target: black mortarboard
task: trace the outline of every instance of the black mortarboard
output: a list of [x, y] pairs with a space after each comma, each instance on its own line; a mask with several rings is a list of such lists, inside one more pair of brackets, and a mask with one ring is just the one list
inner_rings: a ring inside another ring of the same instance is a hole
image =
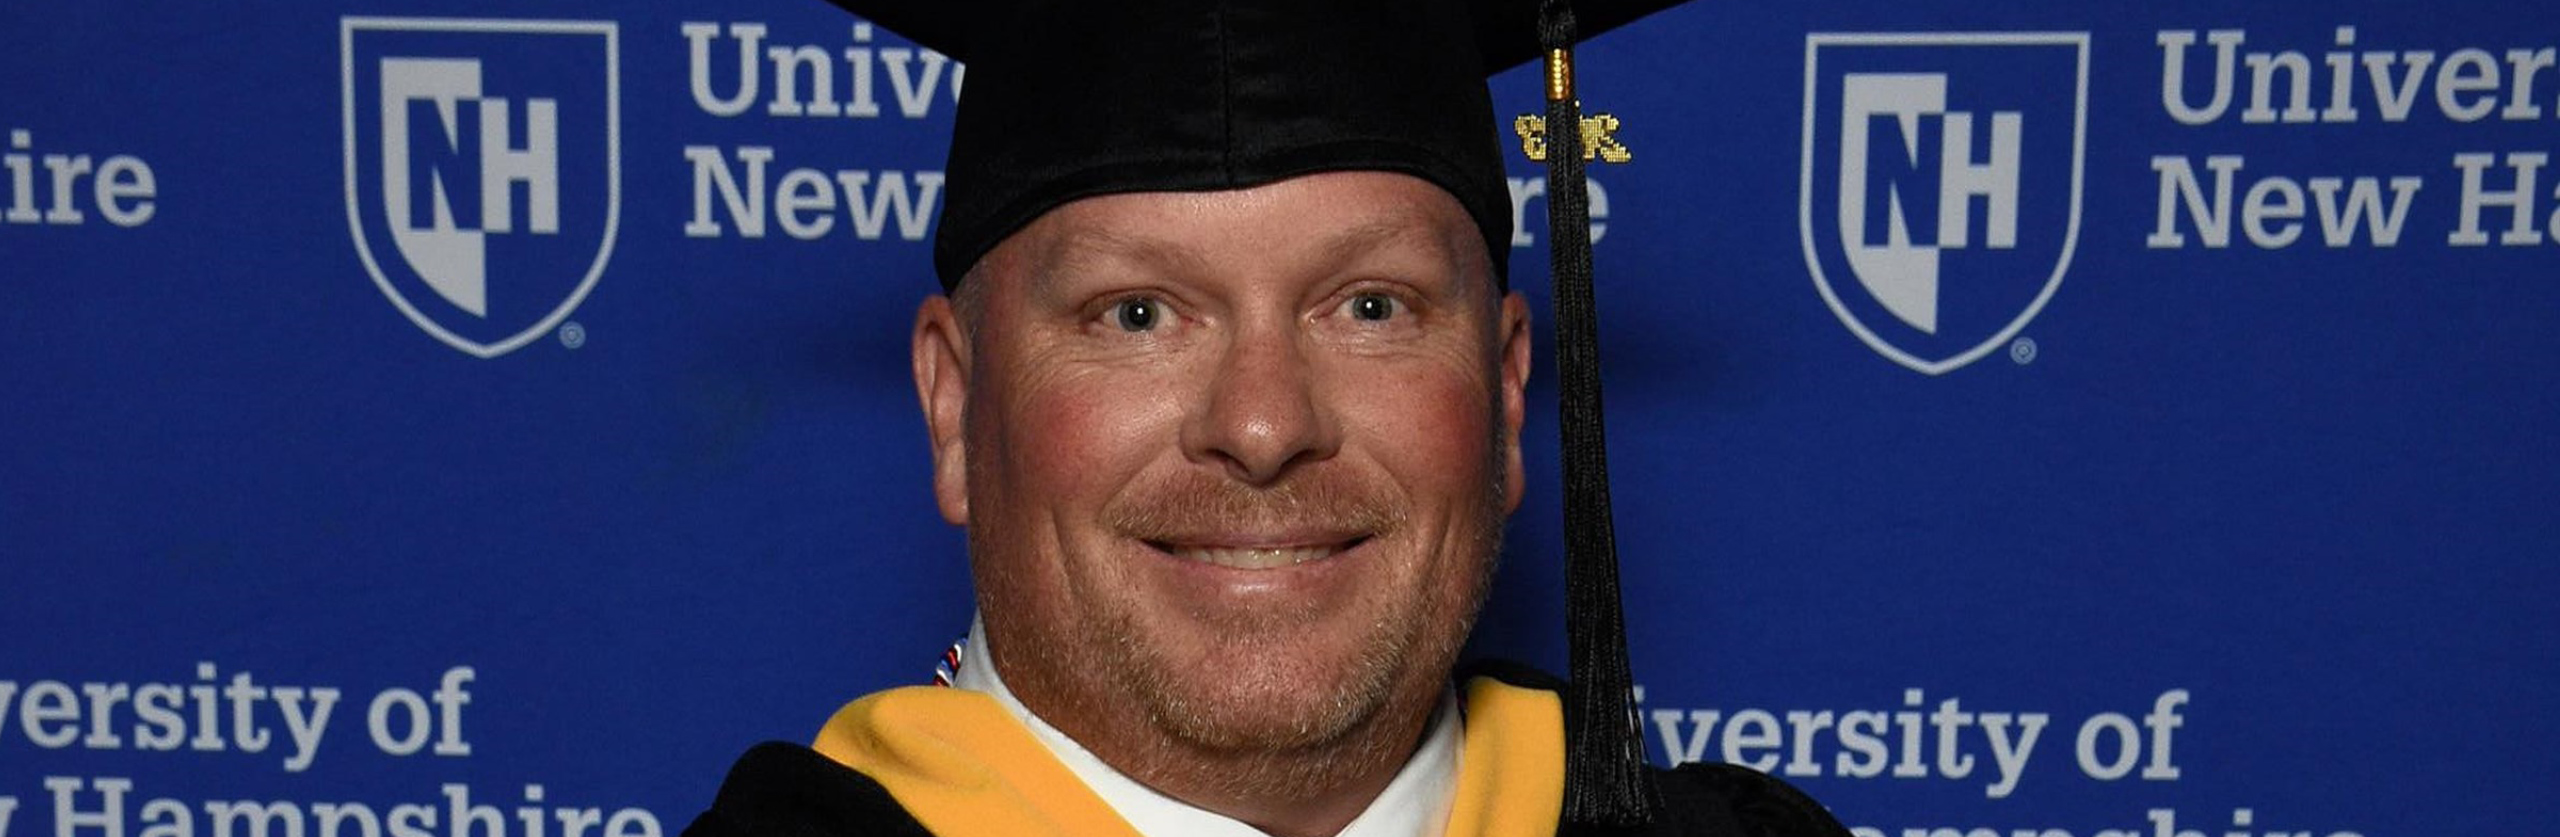
[[[830, 0], [969, 66], [946, 171], [943, 213], [935, 242], [935, 270], [948, 291], [996, 244], [1050, 209], [1080, 198], [1109, 193], [1240, 189], [1320, 171], [1383, 170], [1418, 176], [1455, 196], [1479, 227], [1498, 280], [1506, 283], [1512, 219], [1498, 130], [1484, 77], [1546, 56], [1549, 126], [1579, 126], [1568, 52], [1578, 38], [1604, 31], [1678, 0], [1137, 0]], [[1567, 695], [1567, 821], [1613, 825], [1647, 822], [1655, 805], [1631, 702], [1603, 451], [1580, 130], [1546, 131], [1564, 441], [1570, 686]]]
[[[937, 273], [948, 290], [996, 243], [1049, 209], [1078, 198], [1114, 192], [1232, 190], [1319, 171], [1382, 170], [1416, 175], [1451, 192], [1478, 223], [1498, 271], [1504, 273], [1511, 228], [1508, 192], [1485, 77], [1542, 56], [1535, 0], [1384, 2], [1206, 2], [1202, 0], [1012, 1], [832, 0], [838, 5], [967, 64], [966, 88], [954, 131], [934, 255]], [[1584, 3], [1581, 31], [1594, 34], [1666, 4], [1663, 0]]]

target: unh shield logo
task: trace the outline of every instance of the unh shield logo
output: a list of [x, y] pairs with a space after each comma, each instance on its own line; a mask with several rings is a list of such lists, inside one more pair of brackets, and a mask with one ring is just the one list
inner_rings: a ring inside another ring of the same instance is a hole
[[1906, 367], [1932, 375], [1959, 368], [1995, 350], [2017, 335], [2057, 291], [2072, 258], [2080, 219], [2088, 49], [2087, 33], [1985, 33], [1977, 34], [1817, 34], [1808, 36], [1800, 220], [1804, 250], [1816, 287], [1840, 320], [1872, 349]]
[[611, 22], [350, 18], [342, 19], [342, 86], [347, 208], [356, 249], [379, 289], [418, 327], [451, 346], [481, 358], [496, 357], [536, 339], [565, 320], [595, 286], [612, 254], [619, 212], [618, 35]]

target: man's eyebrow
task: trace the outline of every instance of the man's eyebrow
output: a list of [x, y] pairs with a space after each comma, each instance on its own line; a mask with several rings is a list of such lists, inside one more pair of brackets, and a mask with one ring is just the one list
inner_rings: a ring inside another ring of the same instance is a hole
[[1325, 244], [1326, 254], [1337, 262], [1390, 243], [1407, 240], [1428, 245], [1439, 255], [1448, 255], [1449, 244], [1439, 235], [1424, 215], [1414, 212], [1394, 212], [1369, 220], [1336, 233]]
[[[1055, 292], [1067, 278], [1098, 273], [1123, 273], [1134, 267], [1178, 273], [1197, 273], [1217, 269], [1196, 252], [1172, 242], [1099, 225], [1062, 229], [1052, 240], [1031, 254], [1028, 289], [1041, 296]], [[1426, 248], [1433, 256], [1454, 261], [1459, 258], [1458, 245], [1433, 224], [1429, 215], [1418, 210], [1395, 209], [1327, 234], [1317, 243], [1320, 263], [1339, 266], [1388, 245], [1409, 242]]]
[[[1431, 258], [1446, 264], [1451, 277], [1476, 276], [1480, 271], [1472, 268], [1468, 252], [1475, 227], [1471, 224], [1455, 229], [1435, 223], [1432, 215], [1418, 208], [1402, 208], [1352, 226], [1334, 235], [1324, 245], [1326, 259], [1337, 266], [1348, 265], [1361, 256], [1395, 244], [1409, 244], [1422, 250]], [[1464, 281], [1449, 284], [1451, 290], [1468, 287]]]
[[1168, 243], [1099, 226], [1091, 226], [1064, 231], [1036, 254], [1031, 276], [1031, 289], [1036, 293], [1052, 291], [1063, 278], [1089, 272], [1109, 272], [1132, 264], [1161, 266], [1169, 265], [1191, 270], [1203, 264], [1197, 255]]

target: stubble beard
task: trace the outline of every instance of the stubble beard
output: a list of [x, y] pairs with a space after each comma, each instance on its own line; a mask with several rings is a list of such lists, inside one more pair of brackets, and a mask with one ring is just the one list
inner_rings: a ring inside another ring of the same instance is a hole
[[[1178, 660], [1131, 608], [1116, 608], [1070, 621], [1065, 632], [1034, 628], [1003, 647], [1003, 677], [1034, 711], [1124, 774], [1169, 795], [1199, 804], [1214, 799], [1280, 801], [1314, 799], [1353, 780], [1369, 767], [1398, 760], [1416, 746], [1490, 587], [1502, 538], [1500, 479], [1496, 479], [1471, 532], [1462, 541], [1479, 550], [1453, 564], [1476, 567], [1475, 577], [1449, 613], [1427, 586], [1424, 601], [1379, 614], [1357, 650], [1333, 672], [1303, 672], [1268, 665], [1240, 672]], [[1247, 624], [1244, 635], [1260, 641], [1226, 645], [1220, 657], [1295, 659], [1285, 631]], [[1008, 615], [988, 609], [991, 633]], [[981, 594], [1003, 584], [982, 574]]]
[[1119, 611], [1089, 624], [1100, 634], [1092, 647], [1116, 647], [1125, 653], [1106, 655], [1097, 668], [1145, 711], [1145, 721], [1164, 741], [1150, 764], [1123, 769], [1157, 787], [1235, 799], [1289, 800], [1314, 798], [1345, 783], [1367, 766], [1398, 760], [1416, 745], [1488, 590], [1501, 538], [1499, 506], [1482, 516], [1466, 543], [1483, 551], [1459, 557], [1456, 566], [1481, 566], [1460, 599], [1446, 606], [1426, 580], [1417, 592], [1423, 600], [1381, 610], [1351, 653], [1318, 662], [1324, 670], [1309, 671], [1287, 665], [1303, 658], [1283, 615], [1250, 614], [1214, 628], [1233, 640], [1221, 644], [1212, 658], [1231, 664], [1202, 666], [1179, 661], [1130, 611]]
[[[1384, 608], [1342, 670], [1297, 679], [1267, 666], [1242, 679], [1178, 661], [1124, 600], [1087, 591], [1082, 601], [1109, 605], [1058, 611], [1040, 607], [1004, 568], [1035, 556], [994, 554], [1001, 547], [972, 538], [973, 574], [989, 632], [1021, 615], [1028, 630], [1004, 633], [1025, 640], [1003, 666], [1004, 680], [1033, 710], [1121, 773], [1175, 798], [1201, 805], [1213, 799], [1282, 802], [1314, 799], [1347, 785], [1372, 766], [1400, 762], [1420, 741], [1498, 570], [1507, 515], [1509, 435], [1499, 397], [1489, 400], [1484, 486], [1443, 570], [1474, 573], [1456, 600], [1438, 598], [1437, 579], [1420, 579], [1409, 606]], [[1273, 502], [1270, 491], [1220, 483], [1206, 490], [1150, 492], [1152, 503], [1113, 510], [1118, 524], [1143, 531], [1150, 515], [1183, 514], [1233, 515]], [[1282, 503], [1329, 503], [1332, 514], [1371, 514], [1392, 505], [1344, 500], [1385, 495], [1338, 484], [1299, 485]], [[1243, 632], [1286, 654], [1288, 634], [1248, 623]], [[999, 613], [997, 604], [1032, 603], [1046, 615]], [[988, 476], [975, 461], [968, 466], [972, 484]], [[1402, 525], [1399, 511], [1390, 518], [1371, 522]]]
[[[1311, 617], [1289, 613], [1195, 614], [1221, 642], [1205, 665], [1180, 659], [1123, 599], [1087, 599], [1113, 605], [1077, 621], [1077, 641], [1052, 644], [1054, 663], [1066, 666], [1084, 694], [1141, 710], [1154, 746], [1127, 746], [1131, 742], [1086, 742], [1124, 773], [1177, 797], [1276, 800], [1313, 799], [1352, 780], [1366, 768], [1399, 760], [1416, 746], [1491, 585], [1503, 535], [1505, 442], [1498, 429], [1487, 460], [1488, 484], [1441, 572], [1473, 574], [1454, 600], [1428, 574], [1413, 581], [1406, 600], [1368, 610], [1376, 615], [1353, 651], [1306, 666], [1295, 627]], [[1307, 515], [1332, 521], [1359, 520], [1389, 528], [1402, 525], [1401, 514], [1357, 486], [1315, 481], [1262, 490], [1202, 482], [1168, 486], [1105, 515], [1122, 532], [1177, 530], [1176, 522], [1244, 519], [1256, 514]]]

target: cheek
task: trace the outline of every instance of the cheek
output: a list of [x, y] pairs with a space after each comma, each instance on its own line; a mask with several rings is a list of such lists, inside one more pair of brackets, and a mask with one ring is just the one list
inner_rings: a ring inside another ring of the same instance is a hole
[[1126, 589], [1107, 553], [1107, 536], [1096, 524], [1102, 512], [1167, 445], [1155, 424], [1165, 412], [1162, 399], [1138, 397], [1152, 390], [1135, 382], [1034, 361], [1008, 363], [1000, 375], [983, 377], [971, 410], [970, 490], [972, 562], [982, 607], [991, 621], [1021, 622], [1033, 634], [1053, 637], [1085, 618], [1076, 602], [1090, 599], [1093, 591]]
[[1033, 362], [1002, 379], [1005, 383], [988, 400], [1002, 411], [984, 424], [986, 432], [1002, 440], [995, 448], [994, 479], [986, 491], [1042, 499], [1039, 503], [1007, 504], [1018, 512], [1037, 513], [1049, 508], [1071, 513], [1098, 508], [1129, 483], [1151, 459], [1169, 450], [1172, 443], [1170, 416], [1178, 415], [1178, 404], [1160, 380], [1123, 372]]
[[1404, 368], [1352, 381], [1353, 390], [1338, 397], [1349, 427], [1362, 444], [1410, 493], [1419, 510], [1456, 508], [1456, 513], [1469, 513], [1486, 495], [1487, 481], [1495, 477], [1489, 452], [1494, 431], [1491, 385], [1480, 376], [1449, 371], [1450, 364], [1430, 364], [1428, 369]]
[[1494, 490], [1502, 476], [1492, 452], [1497, 426], [1491, 383], [1462, 364], [1445, 363], [1401, 370], [1391, 378], [1367, 383], [1364, 395], [1345, 399], [1359, 445], [1405, 496], [1411, 516], [1410, 564], [1398, 572], [1399, 582], [1380, 586], [1380, 610], [1403, 612], [1418, 620], [1414, 629], [1427, 647], [1446, 642], [1452, 654], [1471, 623], [1493, 565], [1504, 510]]

